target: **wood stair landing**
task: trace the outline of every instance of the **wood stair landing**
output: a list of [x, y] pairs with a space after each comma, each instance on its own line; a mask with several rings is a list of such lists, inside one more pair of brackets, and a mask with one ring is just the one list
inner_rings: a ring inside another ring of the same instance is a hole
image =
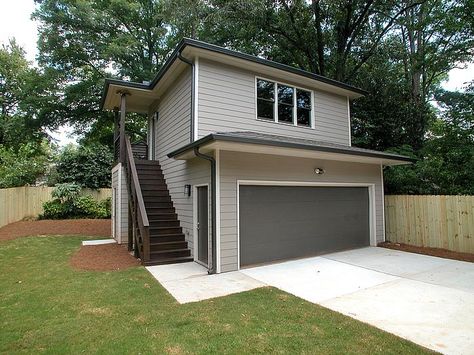
[[184, 235], [163, 175], [161, 167], [158, 161], [144, 160], [136, 159], [135, 163], [149, 223], [150, 239], [150, 260], [143, 265], [152, 265], [167, 264], [193, 261], [189, 247]]

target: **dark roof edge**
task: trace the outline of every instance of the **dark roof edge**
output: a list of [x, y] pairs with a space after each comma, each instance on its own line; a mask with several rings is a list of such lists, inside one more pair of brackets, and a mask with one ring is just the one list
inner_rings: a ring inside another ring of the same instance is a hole
[[148, 84], [139, 83], [121, 80], [115, 79], [106, 78], [100, 105], [100, 110], [103, 110], [103, 108], [108, 89], [110, 84], [114, 84], [123, 86], [127, 87], [136, 88], [147, 90], [152, 90], [170, 67], [178, 57], [178, 55], [185, 46], [185, 39], [183, 39], [174, 50], [163, 66], [160, 69], [151, 82]]
[[335, 86], [363, 95], [367, 95], [369, 93], [364, 90], [345, 83], [316, 74], [300, 69], [284, 64], [265, 59], [255, 56], [222, 47], [212, 44], [189, 38], [182, 39], [183, 45], [187, 45], [198, 48], [206, 49], [215, 52], [250, 61], [284, 71], [307, 77], [311, 79], [329, 84]]
[[196, 147], [201, 146], [211, 141], [228, 141], [232, 142], [265, 145], [288, 148], [304, 149], [323, 152], [362, 156], [378, 158], [382, 158], [413, 163], [417, 161], [416, 159], [396, 154], [366, 150], [368, 151], [354, 150], [325, 146], [317, 146], [300, 143], [287, 142], [245, 137], [238, 137], [225, 135], [217, 133], [210, 134], [192, 143], [186, 145], [166, 155], [170, 158], [175, 157]]
[[319, 75], [293, 67], [240, 52], [204, 42], [189, 38], [183, 38], [179, 43], [165, 63], [153, 79], [149, 84], [145, 84], [114, 79], [106, 78], [100, 105], [100, 110], [102, 110], [104, 105], [109, 85], [114, 84], [134, 88], [138, 88], [148, 90], [152, 90], [177, 58], [179, 53], [187, 46], [204, 49], [242, 59], [278, 69], [306, 77], [351, 91], [361, 95], [366, 95], [368, 92], [359, 88]]

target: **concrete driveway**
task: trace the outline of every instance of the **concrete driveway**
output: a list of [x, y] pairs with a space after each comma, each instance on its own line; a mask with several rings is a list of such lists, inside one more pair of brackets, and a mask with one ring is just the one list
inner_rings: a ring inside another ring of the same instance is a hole
[[240, 272], [265, 284], [276, 287], [309, 301], [342, 313], [437, 351], [449, 354], [474, 354], [474, 264], [380, 248], [370, 247], [317, 257], [286, 262], [241, 270]]

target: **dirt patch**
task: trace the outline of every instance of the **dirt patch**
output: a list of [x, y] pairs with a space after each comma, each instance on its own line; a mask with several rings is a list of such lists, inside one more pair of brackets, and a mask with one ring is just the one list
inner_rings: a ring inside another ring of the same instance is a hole
[[474, 262], [474, 254], [457, 252], [439, 248], [420, 247], [406, 244], [387, 242], [382, 242], [378, 246], [397, 250], [427, 255], [445, 258], [450, 259], [470, 262]]
[[111, 221], [108, 219], [73, 219], [71, 220], [49, 220], [27, 221], [21, 221], [9, 224], [0, 228], [0, 241], [5, 240], [10, 240], [27, 236], [50, 235], [77, 235], [90, 236], [111, 237]]
[[126, 246], [115, 244], [106, 244], [104, 245], [82, 246], [71, 258], [70, 263], [73, 268], [81, 270], [102, 271], [108, 271], [121, 270], [140, 265], [139, 261], [132, 256], [127, 250]]

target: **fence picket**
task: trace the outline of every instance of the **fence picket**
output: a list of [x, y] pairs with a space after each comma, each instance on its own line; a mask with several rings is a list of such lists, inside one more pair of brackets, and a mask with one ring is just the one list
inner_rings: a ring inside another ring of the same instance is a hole
[[[5, 225], [11, 223], [30, 217], [34, 218], [43, 212], [42, 204], [52, 199], [51, 193], [54, 188], [52, 187], [38, 186], [26, 186], [13, 188], [0, 189], [0, 227]], [[85, 189], [81, 190], [83, 195], [87, 194], [92, 196], [95, 200], [100, 200], [111, 197], [111, 188], [98, 189], [100, 190]]]
[[385, 204], [390, 212], [386, 214], [386, 236], [388, 241], [399, 243], [405, 243], [420, 246], [442, 248], [460, 252], [474, 253], [474, 196], [434, 196], [400, 195], [386, 195]]

